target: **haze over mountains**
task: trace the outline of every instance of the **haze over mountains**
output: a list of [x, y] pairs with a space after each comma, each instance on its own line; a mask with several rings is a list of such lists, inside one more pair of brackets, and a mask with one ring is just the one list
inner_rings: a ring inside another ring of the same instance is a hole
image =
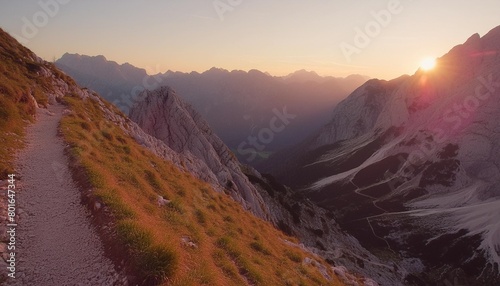
[[[128, 64], [120, 65], [105, 58], [66, 54], [56, 64], [77, 79], [82, 88], [53, 64], [43, 61], [0, 29], [0, 69], [4, 77], [0, 84], [0, 142], [6, 146], [0, 162], [1, 173], [14, 173], [14, 151], [21, 148], [24, 126], [39, 123], [34, 115], [42, 113], [54, 132], [35, 132], [51, 140], [63, 140], [56, 147], [69, 158], [72, 177], [81, 187], [83, 203], [87, 206], [108, 256], [131, 285], [182, 285], [187, 281], [194, 285], [454, 285], [500, 285], [500, 58], [500, 25], [482, 37], [476, 34], [438, 59], [435, 68], [424, 69], [388, 81], [354, 76], [344, 78], [322, 77], [304, 70], [280, 78], [256, 70], [244, 71], [213, 68], [203, 73], [168, 72], [154, 75]], [[46, 230], [32, 227], [21, 234], [21, 242], [33, 239], [39, 249], [46, 250], [38, 240]], [[52, 269], [27, 274], [18, 284], [36, 283], [39, 273], [46, 282], [53, 278]], [[43, 159], [35, 166], [27, 159], [26, 167], [52, 172]], [[37, 137], [30, 136], [30, 148], [39, 153], [48, 151], [37, 148]], [[44, 200], [21, 202], [44, 210]], [[39, 177], [21, 192], [33, 192], [40, 181]], [[3, 235], [0, 244], [4, 256], [8, 241]], [[26, 211], [20, 220], [32, 221], [33, 215]], [[35, 257], [42, 266], [45, 254]], [[7, 220], [6, 209], [2, 208], [2, 217]], [[259, 172], [245, 163], [259, 167]], [[60, 255], [69, 257], [68, 249]]]
[[[62, 58], [56, 61], [56, 65], [75, 79], [80, 85], [96, 91], [127, 114], [132, 104], [142, 89], [153, 89], [160, 86], [169, 86], [200, 113], [219, 137], [226, 143], [241, 161], [254, 165], [271, 153], [297, 143], [304, 139], [312, 130], [316, 130], [331, 119], [331, 111], [338, 102], [367, 80], [365, 76], [353, 75], [345, 78], [323, 77], [313, 72], [301, 70], [284, 77], [275, 77], [257, 70], [243, 71], [213, 68], [202, 73], [193, 72], [187, 73], [168, 71], [166, 73], [149, 76], [144, 69], [136, 68], [129, 64], [120, 65], [101, 56], [93, 57], [75, 54], [65, 54]], [[286, 122], [286, 126], [280, 125], [270, 134], [268, 129], [276, 116], [285, 113], [290, 114], [290, 121]]]

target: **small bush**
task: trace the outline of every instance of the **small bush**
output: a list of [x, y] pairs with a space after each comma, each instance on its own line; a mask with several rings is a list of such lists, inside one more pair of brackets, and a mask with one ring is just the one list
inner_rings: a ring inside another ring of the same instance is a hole
[[102, 136], [107, 139], [107, 140], [112, 141], [114, 140], [114, 136], [110, 133], [106, 131], [101, 131]]
[[178, 258], [175, 252], [163, 246], [152, 245], [152, 235], [133, 222], [122, 222], [117, 225], [117, 231], [120, 238], [124, 243], [130, 247], [132, 253], [134, 253], [135, 262], [140, 268], [141, 274], [149, 281], [159, 282], [172, 275], [175, 271], [178, 265]]
[[198, 222], [198, 223], [203, 224], [207, 223], [206, 222], [206, 217], [204, 212], [198, 209], [196, 209], [195, 214], [196, 218]]
[[176, 200], [173, 200], [168, 204], [168, 208], [172, 210], [181, 214], [185, 213], [184, 212], [184, 209], [181, 204], [180, 201]]
[[286, 249], [285, 254], [291, 261], [298, 263], [301, 263], [303, 260], [303, 258], [301, 254], [300, 253], [289, 250], [287, 250]]
[[158, 192], [161, 188], [161, 186], [155, 174], [152, 172], [148, 170], [144, 170], [146, 180], [147, 180], [150, 185], [154, 190]]
[[151, 246], [153, 247], [148, 247], [145, 251], [141, 253], [139, 260], [139, 264], [144, 273], [143, 273], [145, 277], [149, 280], [161, 282], [171, 275], [173, 275], [178, 266], [178, 258], [177, 254], [173, 251], [163, 246]]
[[226, 256], [223, 250], [216, 250], [212, 255], [214, 262], [222, 271], [225, 275], [234, 279], [238, 277], [238, 270], [235, 266]]
[[176, 193], [181, 197], [185, 197], [186, 193], [186, 192], [183, 188], [179, 188]]
[[123, 146], [123, 149], [124, 153], [129, 154], [131, 153], [131, 150], [129, 146]]
[[228, 237], [222, 237], [218, 239], [217, 240], [215, 244], [220, 248], [224, 249], [228, 249], [231, 244], [231, 239]]
[[152, 238], [151, 234], [141, 229], [138, 225], [131, 222], [120, 222], [117, 226], [117, 232], [119, 236], [125, 244], [135, 249], [145, 249], [150, 246], [151, 242], [152, 242]]
[[86, 168], [87, 170], [87, 174], [89, 181], [93, 187], [97, 188], [101, 188], [105, 186], [105, 180], [103, 175], [99, 172], [94, 169], [90, 168]]
[[91, 125], [87, 122], [81, 122], [80, 125], [82, 128], [88, 131], [92, 130], [91, 129]]
[[259, 241], [255, 241], [250, 243], [250, 247], [256, 251], [257, 251], [265, 255], [269, 255], [271, 254], [267, 248]]

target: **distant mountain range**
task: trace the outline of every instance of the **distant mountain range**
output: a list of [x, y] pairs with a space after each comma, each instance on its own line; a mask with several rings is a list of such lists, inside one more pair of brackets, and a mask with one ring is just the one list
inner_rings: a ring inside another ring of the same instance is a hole
[[[169, 86], [200, 113], [219, 137], [224, 141], [242, 162], [255, 165], [270, 154], [301, 141], [313, 130], [317, 130], [332, 118], [331, 111], [337, 103], [366, 81], [368, 77], [357, 75], [352, 75], [345, 78], [323, 77], [313, 72], [301, 70], [284, 77], [275, 77], [257, 70], [244, 71], [213, 68], [202, 73], [193, 72], [189, 73], [168, 71], [164, 74], [148, 75], [144, 69], [137, 68], [127, 63], [120, 65], [101, 56], [94, 57], [74, 54], [66, 54], [56, 61], [56, 65], [76, 80], [78, 84], [96, 91], [127, 114], [142, 89], [152, 90], [160, 86]], [[283, 122], [278, 118], [283, 113], [289, 114], [290, 122]]]

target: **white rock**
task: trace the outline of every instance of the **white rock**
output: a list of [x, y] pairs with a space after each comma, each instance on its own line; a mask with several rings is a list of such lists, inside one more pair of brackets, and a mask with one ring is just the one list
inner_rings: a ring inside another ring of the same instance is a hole
[[172, 201], [163, 198], [162, 196], [158, 196], [157, 200], [158, 206], [163, 206], [168, 204]]

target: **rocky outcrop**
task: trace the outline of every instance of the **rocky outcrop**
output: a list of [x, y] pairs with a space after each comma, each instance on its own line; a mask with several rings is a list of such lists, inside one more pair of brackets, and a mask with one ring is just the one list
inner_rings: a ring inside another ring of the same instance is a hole
[[373, 79], [364, 84], [356, 90], [347, 98], [338, 104], [334, 110], [332, 119], [318, 134], [308, 146], [308, 150], [312, 150], [328, 144], [333, 144], [340, 141], [351, 139], [369, 132], [373, 129], [386, 104], [391, 94], [408, 76], [402, 76], [402, 77], [389, 81]]
[[153, 91], [145, 91], [140, 95], [140, 99], [132, 108], [130, 112], [130, 118], [134, 121], [147, 133], [162, 141], [175, 152], [191, 159], [195, 162], [185, 167], [196, 176], [212, 184], [216, 190], [227, 192], [248, 209], [261, 218], [271, 219], [269, 212], [261, 196], [240, 170], [240, 165], [236, 158], [220, 139], [213, 133], [205, 120], [188, 105], [180, 100], [173, 90], [167, 87], [162, 87]]

